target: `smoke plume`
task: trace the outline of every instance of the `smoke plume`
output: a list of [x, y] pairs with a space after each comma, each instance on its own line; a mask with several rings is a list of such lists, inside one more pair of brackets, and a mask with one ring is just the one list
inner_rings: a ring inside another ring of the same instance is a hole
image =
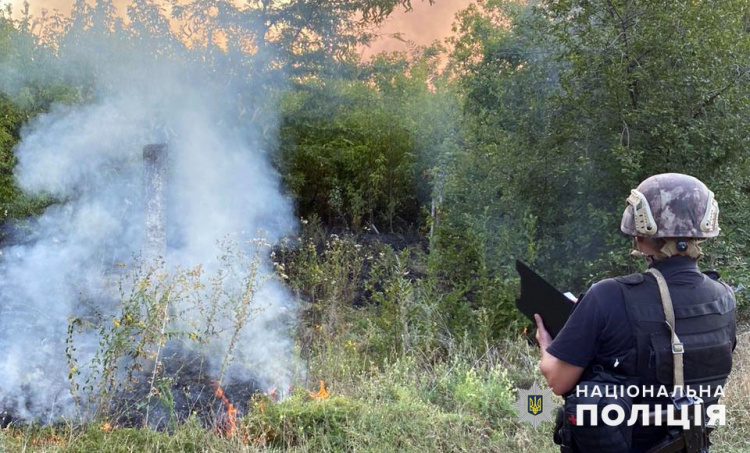
[[[23, 233], [23, 240], [3, 249], [0, 258], [0, 404], [0, 411], [11, 411], [16, 418], [49, 421], [80, 415], [70, 387], [78, 385], [78, 392], [85, 395], [86, 380], [94, 376], [101, 364], [92, 363], [109, 331], [122, 320], [122, 300], [138, 290], [127, 276], [137, 272], [146, 239], [145, 228], [143, 149], [147, 144], [164, 143], [169, 148], [166, 214], [167, 250], [163, 267], [146, 280], [156, 284], [160, 275], [201, 266], [202, 283], [221, 282], [216, 294], [242, 294], [243, 286], [252, 285], [251, 299], [231, 302], [251, 305], [242, 313], [228, 304], [209, 327], [202, 315], [207, 308], [190, 295], [176, 296], [169, 308], [169, 329], [207, 333], [211, 341], [195, 342], [188, 348], [209, 358], [210, 372], [217, 376], [223, 368], [225, 381], [249, 379], [262, 386], [288, 387], [297, 370], [288, 329], [294, 314], [294, 300], [272, 273], [268, 255], [251, 240], [260, 236], [271, 244], [295, 228], [292, 206], [280, 190], [279, 179], [269, 163], [263, 147], [274, 121], [272, 112], [255, 107], [269, 104], [258, 80], [249, 80], [246, 60], [225, 63], [213, 71], [206, 52], [188, 50], [174, 44], [156, 49], [148, 42], [126, 43], [116, 36], [104, 37], [82, 33], [61, 44], [57, 61], [47, 69], [50, 77], [91, 80], [84, 105], [56, 105], [24, 126], [17, 149], [16, 179], [24, 191], [56, 200]], [[12, 79], [22, 71], [8, 67], [3, 75], [8, 91], [20, 84]], [[224, 262], [218, 256], [253, 256], [257, 251], [259, 260]], [[245, 313], [248, 321], [235, 332], [237, 317]], [[202, 289], [198, 300], [210, 298], [209, 289]], [[223, 362], [231, 354], [231, 367]]]

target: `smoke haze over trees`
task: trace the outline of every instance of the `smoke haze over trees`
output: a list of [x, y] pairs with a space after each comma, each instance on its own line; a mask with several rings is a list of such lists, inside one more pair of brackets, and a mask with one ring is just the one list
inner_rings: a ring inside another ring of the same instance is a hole
[[[112, 266], [130, 260], [142, 250], [141, 149], [146, 144], [168, 142], [171, 156], [168, 263], [218, 269], [216, 242], [230, 237], [241, 242], [260, 231], [271, 244], [299, 232], [301, 218], [313, 246], [301, 242], [291, 256], [308, 267], [282, 268], [264, 287], [265, 314], [240, 335], [242, 343], [267, 346], [256, 351], [235, 352], [241, 362], [271, 365], [255, 377], [267, 384], [301, 377], [290, 327], [297, 321], [322, 338], [337, 306], [373, 308], [377, 315], [350, 328], [380, 332], [367, 350], [383, 360], [411, 348], [436, 361], [447, 355], [444, 338], [463, 338], [479, 349], [523, 323], [513, 306], [517, 288], [513, 260], [527, 261], [561, 288], [580, 291], [597, 278], [638, 270], [640, 263], [628, 260], [628, 240], [617, 233], [628, 191], [650, 174], [681, 171], [700, 178], [715, 192], [721, 208], [722, 237], [706, 245], [706, 267], [718, 268], [731, 285], [747, 284], [750, 208], [750, 5], [744, 0], [718, 2], [613, 0], [595, 2], [480, 0], [458, 12], [450, 40], [360, 60], [361, 46], [372, 41], [378, 23], [411, 6], [409, 0], [359, 0], [351, 2], [154, 0], [75, 2], [69, 14], [33, 13], [17, 8], [0, 17], [0, 299], [6, 311], [44, 313], [26, 343], [16, 341], [21, 322], [0, 320], [0, 345], [12, 346], [4, 364], [23, 356], [51, 376], [38, 384], [39, 404], [19, 401], [34, 416], [41, 416], [40, 404], [66, 397], [69, 368], [64, 345], [70, 320], [92, 316], [80, 298], [107, 300], [94, 310], [110, 323], [118, 310], [105, 287]], [[0, 368], [0, 391], [26, 385], [22, 366]], [[330, 233], [363, 237], [364, 249], [319, 237]], [[225, 326], [216, 357], [231, 355], [231, 326]], [[400, 254], [383, 253], [382, 263], [370, 242], [391, 244]], [[273, 263], [264, 254], [258, 275], [271, 276]], [[96, 347], [100, 339], [93, 327], [85, 340]], [[295, 318], [299, 301], [304, 303], [303, 320]]]

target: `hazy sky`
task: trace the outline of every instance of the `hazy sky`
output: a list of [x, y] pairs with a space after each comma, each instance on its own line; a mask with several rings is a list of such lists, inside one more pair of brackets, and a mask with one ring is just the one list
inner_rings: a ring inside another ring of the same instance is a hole
[[[409, 40], [421, 45], [427, 45], [438, 39], [443, 39], [451, 33], [451, 25], [457, 12], [471, 4], [473, 0], [436, 0], [434, 4], [430, 5], [427, 0], [413, 0], [413, 8], [412, 12], [405, 12], [399, 8], [380, 29], [379, 33], [382, 37], [362, 54], [369, 55], [383, 51], [406, 50], [406, 45], [402, 42], [391, 37], [395, 33], [401, 33], [403, 39]], [[51, 10], [56, 9], [68, 13], [74, 0], [29, 0], [33, 11], [37, 12], [44, 8]], [[3, 5], [11, 2], [15, 11], [20, 11], [24, 0], [0, 0]], [[123, 11], [130, 0], [115, 0], [119, 10]], [[93, 4], [93, 0], [88, 1]]]
[[404, 42], [388, 37], [394, 33], [401, 33], [403, 38], [421, 45], [431, 44], [435, 40], [441, 40], [451, 34], [451, 27], [456, 13], [474, 2], [470, 0], [437, 0], [432, 6], [425, 0], [413, 0], [413, 11], [407, 12], [400, 10], [392, 15], [389, 19], [381, 28], [379, 32], [382, 38], [371, 46], [371, 53], [383, 51], [406, 50]]

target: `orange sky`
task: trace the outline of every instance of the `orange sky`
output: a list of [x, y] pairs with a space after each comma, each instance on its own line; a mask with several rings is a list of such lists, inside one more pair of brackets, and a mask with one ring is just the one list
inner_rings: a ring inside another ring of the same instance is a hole
[[371, 46], [370, 52], [364, 52], [367, 55], [383, 51], [399, 51], [408, 49], [404, 43], [388, 36], [394, 33], [401, 33], [403, 38], [421, 45], [427, 45], [436, 40], [441, 40], [451, 34], [451, 26], [458, 11], [467, 7], [474, 0], [436, 0], [432, 6], [425, 0], [412, 0], [413, 9], [410, 13], [399, 10], [393, 14], [379, 30], [381, 38]]
[[[369, 49], [362, 52], [365, 57], [381, 51], [402, 51], [408, 49], [404, 43], [391, 37], [392, 33], [401, 33], [403, 39], [409, 40], [421, 45], [427, 45], [438, 39], [443, 39], [451, 33], [451, 26], [456, 12], [472, 3], [472, 0], [435, 0], [434, 4], [430, 5], [427, 0], [412, 0], [414, 9], [410, 12], [404, 12], [402, 8], [395, 11], [378, 32], [382, 36]], [[33, 11], [36, 15], [41, 9], [45, 8], [51, 11], [56, 9], [67, 14], [70, 10], [73, 0], [29, 0]], [[115, 0], [119, 11], [123, 11], [130, 0]], [[16, 12], [20, 11], [24, 0], [10, 0]], [[0, 0], [3, 5], [8, 4], [9, 0]], [[90, 4], [95, 0], [89, 0]]]

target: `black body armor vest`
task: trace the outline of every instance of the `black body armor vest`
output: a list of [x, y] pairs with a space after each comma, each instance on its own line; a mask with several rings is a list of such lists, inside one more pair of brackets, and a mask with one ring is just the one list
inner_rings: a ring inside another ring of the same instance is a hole
[[[686, 386], [697, 389], [709, 387], [712, 397], [716, 385], [724, 385], [732, 367], [732, 352], [735, 344], [736, 324], [736, 303], [732, 290], [725, 284], [712, 278], [718, 274], [701, 274], [702, 280], [698, 285], [668, 285], [673, 302], [677, 334], [684, 345], [684, 373]], [[673, 357], [670, 332], [667, 326], [657, 283], [654, 277], [649, 274], [634, 274], [616, 279], [620, 284], [634, 339], [634, 347], [621, 359], [616, 373], [637, 378], [641, 385], [658, 387], [663, 385], [670, 389], [673, 384]], [[707, 398], [706, 404], [716, 403], [715, 399]]]
[[[700, 397], [701, 388], [711, 396], [703, 396], [704, 407], [717, 403], [716, 386], [723, 386], [731, 370], [736, 330], [736, 302], [731, 288], [718, 280], [718, 273], [708, 273], [689, 280], [698, 284], [674, 284], [667, 278], [674, 309], [676, 332], [684, 346], [684, 375], [686, 388], [693, 388]], [[657, 396], [662, 385], [670, 394], [673, 389], [673, 357], [670, 331], [667, 325], [657, 282], [651, 274], [644, 273], [615, 278], [621, 289], [628, 317], [634, 339], [634, 344], [624, 357], [600, 357], [584, 371], [583, 379], [589, 387], [603, 376], [617, 375], [617, 379], [604, 379], [611, 384], [637, 385], [643, 388], [653, 387], [653, 397], [638, 397], [632, 400], [626, 399], [626, 404], [669, 404], [671, 399]], [[574, 427], [575, 449], [561, 451], [582, 452], [619, 452], [646, 451], [667, 436], [667, 427], [651, 426], [623, 426]], [[576, 404], [596, 404], [600, 406], [616, 402], [607, 400], [585, 401], [571, 395], [566, 399], [565, 416], [569, 417], [574, 414]]]

